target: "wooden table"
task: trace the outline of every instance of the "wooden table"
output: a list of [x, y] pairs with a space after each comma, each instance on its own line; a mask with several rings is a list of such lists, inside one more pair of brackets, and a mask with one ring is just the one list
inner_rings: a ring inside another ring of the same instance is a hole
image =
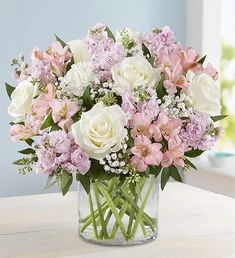
[[13, 258], [49, 258], [51, 257], [70, 258], [144, 258], [235, 258], [235, 200], [231, 198], [186, 185], [177, 183], [170, 183], [161, 194], [160, 199], [159, 222], [160, 231], [159, 238], [151, 243], [139, 246], [127, 247], [107, 247], [87, 243], [80, 239], [77, 234], [77, 192], [72, 192], [63, 198], [60, 194], [48, 194], [28, 196], [4, 198], [0, 198], [0, 258], [4, 258], [8, 257]]

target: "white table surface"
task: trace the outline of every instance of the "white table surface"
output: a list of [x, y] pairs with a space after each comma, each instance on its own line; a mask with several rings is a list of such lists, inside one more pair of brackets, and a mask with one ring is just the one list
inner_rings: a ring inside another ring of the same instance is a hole
[[66, 258], [136, 258], [235, 258], [235, 200], [231, 198], [186, 185], [177, 183], [169, 183], [161, 194], [160, 198], [159, 217], [159, 225], [160, 231], [158, 239], [145, 245], [128, 247], [108, 247], [91, 244], [80, 239], [77, 234], [77, 193], [73, 192], [64, 197], [59, 194], [48, 194], [28, 196], [4, 198], [0, 198], [0, 258], [48, 258], [53, 257]]

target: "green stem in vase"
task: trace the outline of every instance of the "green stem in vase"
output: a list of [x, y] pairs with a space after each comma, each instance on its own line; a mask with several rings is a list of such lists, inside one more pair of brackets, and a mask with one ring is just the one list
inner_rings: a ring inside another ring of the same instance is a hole
[[99, 185], [99, 189], [103, 195], [106, 199], [109, 205], [111, 210], [112, 210], [113, 214], [115, 217], [116, 221], [118, 224], [122, 232], [123, 236], [125, 236], [126, 238], [127, 233], [123, 223], [119, 214], [116, 208], [114, 203], [113, 203], [112, 199], [109, 194], [103, 187], [100, 183]]
[[[110, 239], [113, 240], [117, 232], [119, 225], [117, 222], [118, 221], [116, 221], [113, 227], [113, 229], [110, 236]], [[129, 204], [128, 202], [125, 202], [120, 210], [119, 215], [121, 219], [122, 219], [122, 218], [124, 215]], [[126, 239], [128, 235], [125, 236], [126, 235], [124, 235]]]
[[94, 215], [94, 210], [92, 200], [91, 192], [90, 191], [88, 195], [89, 201], [89, 205], [91, 217], [93, 227], [94, 231], [95, 238], [98, 240], [98, 235], [96, 221]]
[[136, 217], [135, 223], [133, 227], [132, 233], [131, 234], [131, 238], [134, 238], [135, 234], [139, 224], [140, 224], [141, 221], [143, 221], [143, 217], [144, 209], [145, 207], [150, 194], [153, 186], [154, 186], [155, 181], [155, 177], [153, 177], [150, 182], [150, 184], [144, 199], [140, 208]]
[[103, 213], [100, 201], [97, 185], [97, 181], [96, 183], [93, 183], [94, 194], [95, 196], [96, 201], [99, 214], [99, 218], [101, 223], [102, 229], [103, 234], [105, 239], [108, 239], [109, 238], [107, 230], [104, 219], [104, 213]]

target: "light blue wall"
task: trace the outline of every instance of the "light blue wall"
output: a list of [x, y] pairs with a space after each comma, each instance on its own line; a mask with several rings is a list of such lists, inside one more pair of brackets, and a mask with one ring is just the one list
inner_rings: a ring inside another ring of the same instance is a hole
[[126, 26], [138, 29], [143, 32], [148, 30], [155, 26], [160, 27], [168, 25], [174, 30], [179, 40], [184, 44], [185, 40], [185, 10], [186, 0], [120, 0], [116, 1], [104, 0], [29, 0], [0, 0], [0, 108], [0, 117], [1, 121], [0, 130], [0, 196], [22, 195], [26, 194], [41, 193], [45, 183], [46, 177], [34, 174], [23, 176], [18, 176], [16, 167], [10, 164], [21, 156], [17, 154], [17, 150], [24, 148], [23, 144], [13, 144], [9, 139], [9, 125], [10, 119], [6, 111], [9, 101], [5, 93], [4, 82], [14, 83], [11, 77], [11, 70], [10, 63], [12, 59], [22, 53], [29, 55], [32, 48], [37, 46], [42, 49], [46, 47], [52, 42], [54, 32], [66, 41], [76, 38], [84, 36], [88, 28], [97, 22], [108, 24], [111, 29], [115, 30]]

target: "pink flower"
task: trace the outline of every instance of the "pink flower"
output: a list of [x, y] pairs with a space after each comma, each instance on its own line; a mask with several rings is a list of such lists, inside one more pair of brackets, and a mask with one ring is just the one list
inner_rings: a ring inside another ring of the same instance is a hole
[[160, 143], [151, 143], [151, 142], [148, 137], [139, 135], [135, 138], [134, 143], [135, 146], [131, 149], [131, 151], [134, 155], [131, 159], [131, 163], [138, 171], [142, 172], [146, 170], [149, 164], [150, 165], [159, 165], [161, 161], [163, 156], [161, 151], [160, 150], [162, 146]]
[[209, 75], [213, 80], [217, 80], [218, 78], [218, 71], [209, 63], [209, 65], [208, 63], [206, 67], [205, 67], [203, 72]]
[[36, 149], [36, 154], [38, 158], [37, 164], [36, 173], [41, 174], [49, 174], [49, 175], [53, 173], [53, 172], [56, 168], [57, 167], [56, 162], [56, 151], [55, 153], [53, 149], [48, 149], [42, 148], [40, 149]]
[[55, 98], [55, 89], [54, 85], [48, 83], [46, 91], [48, 92], [40, 94], [37, 99], [36, 98], [33, 104], [32, 112], [43, 120], [48, 114], [51, 108], [50, 103], [51, 100]]
[[177, 88], [185, 89], [187, 88], [189, 84], [184, 75], [183, 74], [183, 68], [181, 64], [179, 63], [178, 62], [175, 66], [170, 69], [171, 68], [167, 67], [165, 69], [166, 80], [163, 82], [164, 86], [169, 93], [173, 94], [177, 92]]
[[182, 50], [181, 53], [181, 63], [184, 70], [185, 71], [186, 71], [193, 68], [198, 66], [197, 60], [199, 56], [194, 49], [190, 48], [185, 49], [187, 50]]
[[181, 128], [182, 122], [179, 118], [170, 119], [165, 112], [161, 112], [158, 117], [157, 121], [155, 122], [151, 125], [150, 126], [149, 130], [155, 140], [155, 141], [160, 142], [164, 138], [167, 140], [172, 137], [179, 134]]
[[183, 167], [184, 165], [184, 156], [185, 146], [182, 142], [179, 136], [175, 136], [174, 138], [170, 138], [168, 141], [168, 151], [167, 151], [163, 154], [163, 158], [161, 162], [161, 163], [163, 167], [168, 167], [172, 165], [173, 163], [179, 166]]
[[14, 124], [16, 125], [12, 125], [10, 129], [10, 133], [11, 139], [13, 142], [17, 142], [17, 141], [26, 139], [30, 138], [33, 135], [31, 130], [23, 125], [19, 124]]
[[130, 127], [134, 129], [131, 130], [131, 135], [133, 138], [139, 135], [144, 135], [148, 137], [150, 137], [149, 127], [151, 123], [151, 118], [148, 117], [148, 116], [141, 113], [135, 113], [132, 117], [132, 118], [129, 123]]
[[64, 129], [68, 129], [71, 125], [73, 122], [73, 120], [71, 118], [79, 109], [78, 103], [77, 102], [66, 99], [61, 100], [57, 99], [55, 99], [50, 102], [50, 105], [52, 109], [52, 117], [54, 122], [57, 123], [58, 123], [59, 126]]
[[51, 131], [49, 135], [49, 143], [51, 147], [52, 148], [58, 153], [68, 153], [70, 151], [70, 147], [72, 143], [70, 138], [68, 136], [64, 131]]
[[71, 161], [74, 166], [76, 166], [76, 170], [77, 170], [83, 175], [87, 173], [90, 168], [91, 162], [90, 164], [89, 156], [79, 148], [75, 150], [71, 153]]

